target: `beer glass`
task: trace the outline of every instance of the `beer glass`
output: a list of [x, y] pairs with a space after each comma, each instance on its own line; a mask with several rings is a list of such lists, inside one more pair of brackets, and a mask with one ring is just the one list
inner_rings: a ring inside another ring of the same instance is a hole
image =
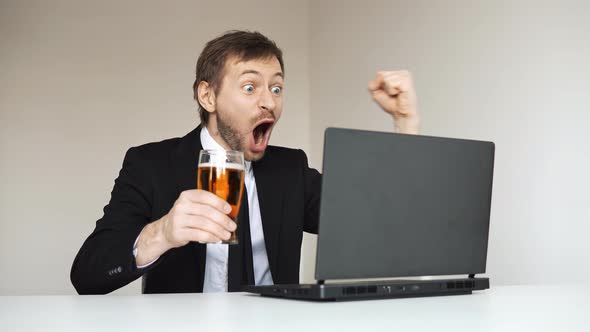
[[[199, 161], [197, 175], [197, 188], [211, 192], [229, 203], [231, 207], [231, 211], [228, 215], [238, 226], [238, 214], [242, 197], [244, 185], [245, 170], [244, 157], [242, 152], [229, 150], [201, 150], [199, 154]], [[221, 243], [227, 244], [238, 244], [237, 229], [231, 233], [230, 239]]]

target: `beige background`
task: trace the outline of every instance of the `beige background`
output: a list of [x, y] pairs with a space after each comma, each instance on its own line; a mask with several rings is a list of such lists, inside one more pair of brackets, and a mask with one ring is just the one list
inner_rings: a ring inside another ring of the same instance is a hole
[[407, 68], [414, 73], [424, 134], [490, 140], [496, 142], [496, 156], [492, 212], [487, 269], [494, 284], [551, 283], [588, 281], [590, 273], [590, 204], [588, 191], [590, 186], [590, 2], [585, 1], [371, 1], [366, 5], [339, 6], [337, 1], [311, 2], [311, 142], [312, 160], [317, 164], [321, 159], [321, 141], [323, 128], [330, 125], [378, 130], [390, 130], [390, 122], [366, 97], [364, 81], [380, 68]]
[[[199, 123], [191, 91], [196, 58], [206, 41], [231, 28], [259, 30], [275, 40], [285, 52], [287, 80], [285, 111], [271, 143], [305, 149], [314, 167], [321, 167], [322, 132], [327, 125], [390, 131], [392, 121], [370, 101], [365, 85], [379, 68], [408, 68], [414, 73], [424, 134], [490, 140], [497, 143], [496, 165], [487, 274], [494, 284], [559, 283], [566, 274], [569, 280], [587, 281], [590, 265], [589, 223], [590, 219], [587, 190], [590, 186], [589, 116], [590, 66], [590, 6], [584, 1], [518, 2], [428, 1], [368, 1], [364, 2], [322, 1], [218, 1], [214, 4], [202, 1], [100, 1], [0, 1], [0, 253], [0, 294], [72, 294], [68, 271], [75, 254], [101, 214], [128, 147], [185, 134]], [[313, 280], [314, 236], [306, 236], [302, 273], [303, 281]], [[139, 293], [139, 282], [115, 292], [119, 294]]]
[[[75, 292], [69, 281], [69, 270], [75, 254], [102, 214], [127, 149], [136, 145], [184, 135], [197, 126], [199, 121], [196, 104], [192, 99], [192, 87], [197, 56], [207, 41], [230, 29], [260, 30], [279, 42], [285, 54], [287, 81], [286, 111], [273, 136], [273, 143], [309, 149], [309, 9], [297, 2], [239, 1], [196, 1], [172, 2], [110, 1], [19, 1], [2, 2], [0, 22], [0, 69], [0, 143], [0, 294], [58, 294]], [[139, 283], [135, 282], [120, 293], [139, 293]]]

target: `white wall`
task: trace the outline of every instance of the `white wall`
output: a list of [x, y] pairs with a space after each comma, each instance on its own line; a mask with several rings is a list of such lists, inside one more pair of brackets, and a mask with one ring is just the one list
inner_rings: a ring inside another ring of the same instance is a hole
[[[69, 294], [75, 292], [69, 281], [69, 270], [75, 254], [102, 214], [102, 208], [107, 202], [126, 149], [132, 146], [186, 134], [199, 123], [195, 102], [191, 98], [197, 56], [206, 42], [229, 29], [259, 30], [276, 41], [285, 53], [287, 94], [283, 116], [273, 136], [273, 144], [309, 149], [309, 40], [308, 36], [309, 16], [307, 2], [267, 1], [15, 1], [0, 3], [0, 187], [0, 295], [17, 294]], [[137, 282], [123, 289], [118, 293], [138, 293], [140, 288]]]
[[488, 260], [488, 273], [494, 284], [547, 283], [589, 280], [590, 266], [590, 206], [588, 202], [590, 154], [590, 3], [584, 1], [365, 1], [343, 6], [339, 1], [311, 2], [311, 96], [312, 114], [311, 133], [312, 161], [319, 167], [321, 160], [323, 131], [328, 125], [389, 131], [392, 127], [388, 117], [371, 102], [366, 91], [366, 83], [378, 69], [407, 68], [414, 73], [424, 134], [490, 140], [496, 142], [496, 161]]

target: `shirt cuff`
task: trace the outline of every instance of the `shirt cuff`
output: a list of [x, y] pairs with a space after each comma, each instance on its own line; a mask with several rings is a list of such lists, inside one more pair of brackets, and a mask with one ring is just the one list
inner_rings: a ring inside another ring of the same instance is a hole
[[[158, 260], [159, 258], [158, 256], [157, 258], [150, 262], [144, 265], [139, 266], [137, 265], [136, 264], [137, 269], [142, 269], [148, 267]], [[136, 246], [140, 236], [139, 234], [134, 243], [132, 252], [134, 257], [138, 256], [137, 255], [137, 250]]]

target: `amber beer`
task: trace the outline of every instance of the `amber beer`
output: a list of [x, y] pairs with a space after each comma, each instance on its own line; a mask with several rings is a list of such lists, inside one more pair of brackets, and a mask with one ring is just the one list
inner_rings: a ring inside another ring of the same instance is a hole
[[[244, 175], [245, 175], [243, 163], [234, 163], [228, 161], [225, 157], [215, 161], [211, 155], [209, 161], [205, 161], [206, 158], [200, 157], [200, 161], [197, 173], [197, 188], [203, 190], [213, 193], [230, 204], [232, 210], [228, 215], [238, 226], [238, 214], [242, 197], [244, 185]], [[237, 229], [231, 234], [230, 239], [221, 243], [229, 244], [238, 244]], [[222, 163], [218, 161], [222, 159]]]

